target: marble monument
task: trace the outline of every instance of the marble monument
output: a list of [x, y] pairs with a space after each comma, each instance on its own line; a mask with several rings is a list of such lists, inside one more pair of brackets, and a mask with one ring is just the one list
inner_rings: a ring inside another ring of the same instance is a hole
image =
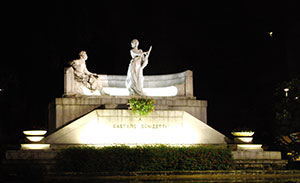
[[[203, 100], [197, 100], [193, 93], [193, 73], [189, 70], [182, 72], [173, 74], [153, 75], [143, 75], [143, 69], [147, 66], [152, 46], [145, 52], [138, 48], [139, 42], [134, 38], [131, 43], [132, 48], [130, 51], [132, 58], [128, 66], [127, 75], [113, 75], [97, 74], [89, 72], [86, 66], [87, 55], [85, 51], [80, 52], [80, 59], [70, 62], [70, 67], [65, 68], [64, 81], [64, 94], [62, 98], [57, 98], [49, 106], [49, 123], [48, 128], [49, 134], [45, 139], [45, 143], [56, 144], [91, 144], [98, 145], [121, 144], [131, 145], [138, 144], [173, 144], [177, 145], [208, 144], [226, 144], [226, 138], [224, 135], [207, 125], [207, 101]], [[138, 118], [133, 115], [132, 111], [128, 110], [128, 100], [132, 97], [142, 97], [151, 98], [156, 101], [155, 110], [148, 117]]]

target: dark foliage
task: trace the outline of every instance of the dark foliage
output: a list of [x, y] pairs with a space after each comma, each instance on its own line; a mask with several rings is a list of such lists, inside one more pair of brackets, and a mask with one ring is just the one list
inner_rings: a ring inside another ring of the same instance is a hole
[[231, 169], [233, 165], [233, 161], [230, 149], [222, 146], [206, 146], [184, 147], [172, 147], [161, 145], [159, 146], [140, 146], [136, 147], [118, 146], [98, 148], [94, 147], [75, 147], [64, 149], [57, 155], [55, 169], [56, 171], [73, 172], [95, 172], [118, 171], [153, 171], [176, 170], [222, 170]]

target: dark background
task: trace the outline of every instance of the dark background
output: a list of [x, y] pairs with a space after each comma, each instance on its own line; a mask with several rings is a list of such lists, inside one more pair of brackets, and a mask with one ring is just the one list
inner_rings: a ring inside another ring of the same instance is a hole
[[[78, 53], [84, 49], [88, 55], [87, 66], [90, 71], [100, 74], [109, 74], [126, 75], [130, 57], [129, 53], [131, 40], [135, 38], [140, 41], [140, 48], [146, 51], [152, 45], [153, 47], [148, 65], [144, 71], [145, 75], [167, 74], [181, 72], [188, 69], [194, 72], [194, 95], [199, 99], [208, 100], [208, 124], [228, 136], [231, 130], [240, 126], [245, 126], [255, 130], [258, 137], [262, 139], [270, 135], [270, 127], [273, 123], [273, 94], [278, 83], [299, 76], [300, 51], [299, 46], [300, 27], [297, 1], [276, 1], [272, 0], [256, 1], [173, 1], [126, 1], [102, 1], [96, 2], [70, 1], [12, 2], [4, 5], [1, 13], [2, 31], [1, 37], [3, 46], [0, 70], [0, 105], [1, 136], [2, 140], [12, 136], [13, 141], [17, 141], [23, 130], [35, 127], [47, 127], [48, 104], [57, 97], [62, 97], [63, 91], [63, 69], [67, 66], [68, 62], [78, 58]], [[269, 31], [273, 31], [273, 37], [269, 36]]]

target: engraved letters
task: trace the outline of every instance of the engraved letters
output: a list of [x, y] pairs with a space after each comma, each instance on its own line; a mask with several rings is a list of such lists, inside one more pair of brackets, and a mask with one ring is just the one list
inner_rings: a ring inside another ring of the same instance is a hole
[[144, 123], [140, 124], [127, 124], [123, 123], [125, 124], [113, 124], [113, 128], [124, 129], [135, 129], [139, 128], [144, 129], [157, 129], [168, 128], [168, 125], [166, 124], [155, 123], [149, 124]]

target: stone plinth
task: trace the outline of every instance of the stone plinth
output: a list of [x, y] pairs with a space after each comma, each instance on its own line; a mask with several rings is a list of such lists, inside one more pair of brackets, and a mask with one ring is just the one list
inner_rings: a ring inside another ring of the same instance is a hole
[[7, 150], [5, 156], [6, 156], [6, 160], [13, 160], [11, 159], [17, 160], [15, 159], [24, 160], [49, 160], [54, 159], [58, 152], [57, 150]]
[[99, 109], [91, 112], [73, 121], [46, 137], [45, 136], [44, 142], [52, 145], [55, 144], [87, 144], [104, 146], [109, 145], [116, 145], [120, 144], [129, 145], [151, 145], [156, 144], [179, 145], [215, 144], [226, 144], [226, 137], [222, 134], [188, 113], [183, 111], [161, 110], [152, 112], [149, 116], [140, 118], [139, 116], [134, 115], [132, 111], [128, 110], [121, 110], [115, 109], [111, 110]]
[[287, 160], [282, 160], [281, 157], [281, 152], [277, 151], [260, 151], [242, 150], [238, 150], [236, 151], [232, 151], [232, 155], [235, 163], [235, 168], [238, 169], [284, 169], [286, 166], [288, 162]]
[[[109, 96], [89, 97], [84, 96], [80, 97], [72, 97], [56, 98], [54, 102], [49, 105], [49, 119], [48, 130], [50, 134], [57, 129], [71, 121], [88, 113], [97, 108], [108, 109], [126, 109], [129, 107], [127, 106], [128, 100], [132, 97], [126, 96]], [[184, 111], [190, 114], [205, 123], [207, 122], [207, 100], [196, 100], [195, 98], [179, 97], [150, 97], [156, 100], [155, 107], [157, 111], [162, 110], [179, 110]]]
[[[286, 164], [287, 166], [288, 162], [287, 160], [275, 159], [253, 159], [249, 160], [245, 159], [246, 160], [235, 160], [234, 162], [235, 166], [234, 164], [236, 170], [248, 170], [246, 171], [253, 170], [257, 171], [260, 170], [270, 170], [272, 171], [277, 170], [281, 170], [286, 169]], [[284, 176], [284, 175], [285, 174], [281, 175]]]
[[260, 159], [277, 160], [275, 159], [280, 160], [281, 158], [281, 152], [277, 151], [243, 151], [237, 150], [239, 151], [232, 151], [233, 158], [236, 160], [249, 160]]

